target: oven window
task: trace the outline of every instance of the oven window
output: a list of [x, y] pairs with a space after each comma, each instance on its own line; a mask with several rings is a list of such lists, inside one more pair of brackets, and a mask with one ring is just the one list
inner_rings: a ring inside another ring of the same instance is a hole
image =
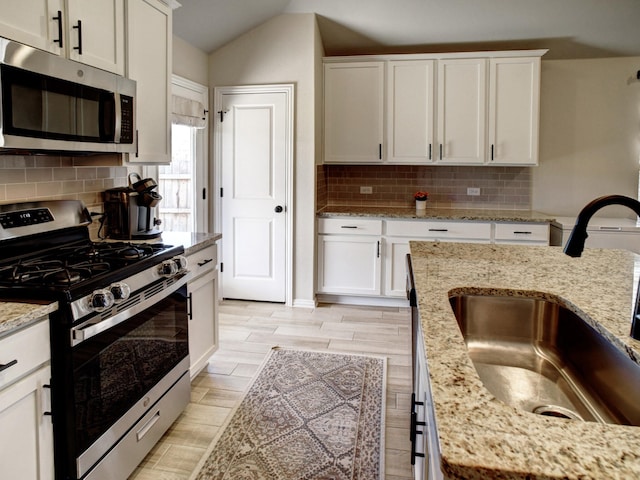
[[178, 363], [188, 355], [188, 325], [186, 303], [186, 286], [167, 298], [128, 320], [74, 347], [73, 351], [76, 439], [79, 454], [85, 450]]

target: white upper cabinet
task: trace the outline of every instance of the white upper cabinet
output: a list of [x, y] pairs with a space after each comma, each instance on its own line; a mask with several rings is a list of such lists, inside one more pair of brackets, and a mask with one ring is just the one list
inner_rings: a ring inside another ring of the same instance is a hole
[[436, 140], [437, 146], [437, 159], [438, 163], [459, 164], [483, 164], [485, 159], [486, 75], [486, 59], [447, 59], [438, 61], [437, 128]]
[[538, 130], [540, 75], [540, 58], [547, 50], [530, 51], [480, 52], [435, 54], [341, 57], [325, 58], [325, 76], [324, 163], [367, 163], [441, 165], [536, 165], [538, 161]]
[[327, 63], [324, 68], [324, 163], [381, 163], [383, 158], [384, 118], [384, 62], [348, 62], [346, 63]]
[[540, 73], [540, 57], [526, 57], [524, 58], [498, 58], [490, 60], [488, 144], [489, 150], [489, 162], [493, 164], [520, 165], [538, 165], [538, 132]]
[[170, 115], [172, 35], [172, 10], [159, 0], [127, 0], [127, 76], [137, 82], [136, 109], [137, 121], [136, 152], [128, 155], [128, 161], [149, 164], [169, 164], [171, 160], [171, 134]]
[[[63, 35], [63, 47], [64, 45], [64, 0], [2, 0], [2, 15], [0, 15], [0, 36], [28, 45], [60, 55], [63, 51], [60, 47], [58, 42], [60, 33]], [[62, 12], [59, 20], [57, 11]]]
[[433, 161], [434, 107], [434, 82], [435, 60], [407, 60], [405, 61], [389, 61], [387, 72], [388, 97], [387, 146], [387, 159], [389, 163], [400, 163], [404, 164], [421, 163], [427, 163]]
[[56, 54], [64, 56], [79, 62], [119, 74], [124, 74], [124, 54], [125, 50], [124, 27], [124, 0], [102, 0], [98, 2], [89, 2], [85, 0], [3, 0], [2, 13], [0, 20], [0, 36]]
[[66, 0], [67, 10], [67, 44], [65, 48], [70, 59], [123, 75], [125, 70], [124, 11], [124, 0], [102, 0], [98, 2], [89, 2], [85, 0]]

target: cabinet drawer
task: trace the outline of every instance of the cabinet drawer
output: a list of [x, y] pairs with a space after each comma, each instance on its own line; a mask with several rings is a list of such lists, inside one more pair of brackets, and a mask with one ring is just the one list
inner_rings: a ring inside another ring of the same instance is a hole
[[549, 240], [550, 228], [548, 223], [505, 223], [501, 222], [495, 224], [495, 242], [532, 242], [548, 244]]
[[418, 221], [387, 221], [386, 234], [390, 236], [403, 236], [418, 239], [422, 238], [435, 239], [483, 240], [490, 241], [491, 237], [491, 224], [483, 222], [443, 221], [422, 220]]
[[354, 217], [347, 218], [322, 218], [318, 219], [318, 232], [322, 234], [365, 235], [382, 235], [382, 220], [373, 220]]
[[9, 366], [0, 372], [0, 390], [4, 387], [50, 360], [50, 349], [49, 324], [48, 319], [2, 338], [0, 341], [0, 364]]
[[216, 268], [217, 264], [217, 245], [211, 245], [203, 249], [193, 253], [188, 256], [188, 267], [194, 273], [194, 278]]

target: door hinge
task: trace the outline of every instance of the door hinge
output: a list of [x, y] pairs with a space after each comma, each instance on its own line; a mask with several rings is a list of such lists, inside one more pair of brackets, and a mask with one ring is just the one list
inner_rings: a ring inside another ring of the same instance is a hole
[[206, 200], [206, 188], [203, 188], [202, 191], [202, 200]]

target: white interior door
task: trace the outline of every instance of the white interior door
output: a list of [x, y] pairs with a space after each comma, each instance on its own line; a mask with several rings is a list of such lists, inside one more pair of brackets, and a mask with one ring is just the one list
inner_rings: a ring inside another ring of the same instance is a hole
[[221, 158], [221, 186], [220, 211], [222, 235], [222, 297], [240, 299], [277, 302], [287, 302], [287, 253], [290, 249], [287, 235], [288, 217], [292, 214], [288, 205], [289, 194], [288, 167], [292, 150], [290, 95], [285, 92], [264, 92], [236, 93], [232, 91], [218, 96], [220, 110], [217, 114], [219, 147]]

